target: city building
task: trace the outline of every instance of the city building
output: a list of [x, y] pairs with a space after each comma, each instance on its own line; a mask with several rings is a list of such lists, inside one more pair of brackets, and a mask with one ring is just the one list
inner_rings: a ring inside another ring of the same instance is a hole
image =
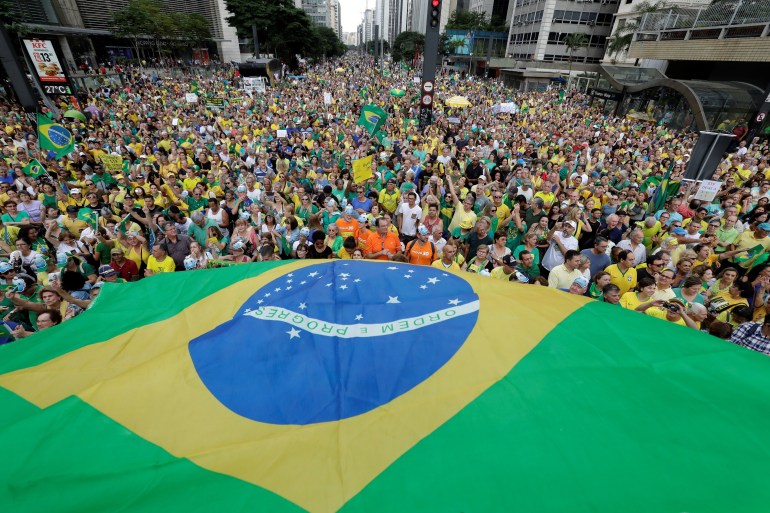
[[379, 26], [379, 30], [380, 38], [386, 40], [392, 44], [394, 37], [391, 38], [391, 34], [390, 30], [391, 26], [391, 4], [390, 0], [376, 0], [374, 11], [374, 24]]
[[470, 0], [468, 10], [474, 12], [485, 13], [487, 20], [494, 18], [509, 21], [512, 13], [511, 11], [515, 0]]
[[328, 0], [328, 14], [329, 26], [334, 31], [338, 38], [342, 39], [343, 35], [341, 23], [341, 9], [339, 0]]
[[363, 21], [362, 23], [363, 27], [362, 42], [366, 43], [375, 39], [374, 34], [374, 25], [375, 27], [374, 18], [374, 11], [371, 9], [366, 9], [363, 14]]
[[[637, 0], [622, 1], [615, 16], [605, 55], [602, 62], [607, 64], [632, 65], [640, 65], [644, 67], [665, 67], [666, 60], [646, 60], [639, 62], [627, 55], [628, 48], [633, 37], [633, 33], [638, 26], [641, 16], [646, 12], [652, 12], [656, 9], [662, 9], [663, 4], [668, 7], [701, 7], [709, 4], [712, 0], [668, 0], [664, 3], [651, 3]], [[612, 44], [617, 40], [614, 48]]]
[[[510, 21], [509, 42], [509, 56], [515, 59], [538, 62], [587, 63], [597, 63], [602, 60], [615, 13], [618, 8], [619, 0], [515, 0]], [[581, 33], [585, 35], [588, 45], [571, 53], [566, 43], [566, 38], [575, 33]]]
[[312, 20], [318, 25], [334, 28], [330, 23], [330, 9], [327, 4], [327, 0], [295, 0], [295, 6], [300, 9], [304, 10]]
[[[127, 5], [129, 0], [6, 0], [14, 19], [25, 26], [30, 36], [55, 40], [68, 67], [73, 73], [82, 62], [94, 66], [99, 63], [120, 57], [136, 59], [136, 51], [130, 44], [122, 43], [112, 36], [111, 20], [114, 13]], [[238, 38], [235, 28], [229, 25], [224, 0], [162, 0], [171, 12], [197, 13], [205, 17], [209, 22], [214, 43], [211, 48], [192, 49], [190, 57], [205, 61], [215, 55], [223, 61], [240, 61], [241, 57]]]
[[[767, 118], [770, 103], [770, 2], [754, 2], [737, 0], [732, 2], [680, 4], [640, 14], [628, 48], [627, 58], [640, 66], [602, 66], [602, 81], [597, 85], [608, 91], [619, 94], [618, 104], [609, 106], [622, 115], [632, 112], [664, 120], [672, 126], [702, 130], [730, 130], [741, 119], [748, 121], [751, 133], [764, 137], [770, 136], [770, 122]], [[644, 67], [644, 62], [663, 62], [659, 67]]]

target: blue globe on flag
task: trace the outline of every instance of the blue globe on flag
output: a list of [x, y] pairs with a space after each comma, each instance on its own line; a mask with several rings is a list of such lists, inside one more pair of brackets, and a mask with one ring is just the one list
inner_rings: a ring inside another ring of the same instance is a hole
[[302, 425], [339, 420], [362, 414], [387, 403], [425, 381], [453, 357], [475, 326], [479, 308], [478, 297], [466, 281], [438, 269], [397, 264], [379, 266], [364, 262], [351, 261], [312, 265], [287, 274], [268, 283], [251, 296], [232, 319], [190, 342], [189, 350], [195, 369], [208, 390], [227, 408], [244, 417], [265, 423]]

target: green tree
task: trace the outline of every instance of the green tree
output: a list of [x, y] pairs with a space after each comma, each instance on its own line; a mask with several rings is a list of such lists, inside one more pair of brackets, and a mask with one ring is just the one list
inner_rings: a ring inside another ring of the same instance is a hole
[[211, 40], [212, 34], [208, 20], [202, 15], [195, 13], [190, 14], [182, 13], [175, 17], [178, 32], [181, 38], [190, 45], [194, 47], [200, 46], [205, 42]]
[[365, 50], [369, 55], [374, 55], [375, 51], [380, 52], [380, 44], [384, 45], [384, 53], [390, 53], [390, 47], [389, 43], [385, 40], [382, 39], [377, 42], [373, 41], [368, 41], [365, 45]]
[[587, 35], [583, 33], [572, 33], [564, 36], [563, 41], [569, 52], [569, 76], [571, 81], [572, 65], [575, 51], [588, 46], [589, 41]]
[[479, 12], [464, 10], [455, 10], [450, 15], [445, 28], [449, 29], [476, 30], [489, 30], [489, 23], [484, 12]]
[[295, 7], [293, 0], [225, 0], [226, 9], [232, 14], [228, 18], [229, 23], [235, 27], [240, 36], [250, 38], [252, 34], [252, 25], [256, 25], [261, 46], [291, 66], [296, 66], [296, 55], [318, 58], [324, 55], [333, 47], [335, 55], [341, 51], [329, 43], [328, 31], [320, 32], [308, 15], [302, 10]]
[[342, 56], [346, 52], [347, 48], [336, 35], [333, 29], [323, 26], [317, 26], [313, 28], [319, 40], [319, 46], [317, 49], [321, 57], [333, 58]]
[[417, 32], [407, 31], [399, 34], [393, 42], [393, 48], [391, 54], [394, 61], [399, 62], [404, 60], [411, 61], [416, 51], [421, 52], [424, 47], [425, 41], [425, 36]]
[[114, 13], [112, 17], [113, 32], [116, 36], [125, 38], [130, 40], [139, 55], [139, 40], [150, 40], [155, 48], [160, 54], [161, 41], [174, 38], [177, 31], [177, 24], [173, 14], [168, 13], [165, 5], [158, 0], [131, 0], [126, 7]]
[[17, 5], [9, 0], [0, 0], [0, 21], [5, 27], [9, 34], [13, 37], [14, 35], [23, 36], [29, 33], [29, 29], [24, 25], [25, 17], [25, 13], [20, 10]]

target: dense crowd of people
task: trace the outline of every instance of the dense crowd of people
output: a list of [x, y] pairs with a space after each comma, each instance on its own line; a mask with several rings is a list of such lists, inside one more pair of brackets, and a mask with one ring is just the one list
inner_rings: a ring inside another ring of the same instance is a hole
[[[395, 66], [380, 74], [367, 59], [350, 56], [340, 62], [312, 67], [305, 76], [291, 79], [252, 97], [242, 91], [236, 69], [222, 68], [212, 80], [191, 76], [170, 81], [129, 70], [122, 89], [101, 88], [80, 99], [59, 98], [61, 112], [78, 108], [89, 116], [83, 122], [43, 108], [44, 114], [72, 131], [77, 145], [74, 153], [60, 158], [39, 148], [37, 133], [17, 104], [1, 102], [2, 154], [0, 161], [0, 281], [5, 291], [2, 305], [8, 341], [63, 322], [87, 309], [105, 282], [131, 282], [158, 274], [281, 259], [380, 259], [480, 274], [493, 279], [556, 288], [696, 329], [770, 354], [770, 324], [763, 324], [770, 291], [770, 176], [768, 143], [739, 137], [713, 175], [723, 185], [712, 202], [695, 200], [696, 186], [682, 178], [698, 134], [677, 132], [665, 125], [606, 116], [578, 91], [514, 92], [497, 80], [480, 80], [443, 72], [438, 79], [433, 124], [422, 130], [418, 124], [417, 89], [410, 72]], [[385, 110], [388, 119], [375, 135], [356, 124], [362, 108], [371, 102]], [[354, 162], [373, 154], [370, 177], [355, 181]], [[515, 102], [518, 113], [495, 114], [492, 105]], [[444, 101], [459, 94], [472, 105], [454, 109]], [[28, 169], [34, 159], [48, 172], [34, 179]]]

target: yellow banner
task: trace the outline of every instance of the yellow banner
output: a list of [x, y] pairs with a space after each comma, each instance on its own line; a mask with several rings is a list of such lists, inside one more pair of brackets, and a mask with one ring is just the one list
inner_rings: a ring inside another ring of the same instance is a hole
[[105, 170], [109, 172], [116, 171], [122, 171], [123, 167], [123, 159], [121, 156], [111, 155], [101, 155], [101, 161], [104, 166]]
[[360, 159], [353, 161], [353, 176], [355, 184], [361, 183], [369, 179], [373, 175], [371, 167], [372, 165], [373, 155], [368, 155], [370, 156]]

